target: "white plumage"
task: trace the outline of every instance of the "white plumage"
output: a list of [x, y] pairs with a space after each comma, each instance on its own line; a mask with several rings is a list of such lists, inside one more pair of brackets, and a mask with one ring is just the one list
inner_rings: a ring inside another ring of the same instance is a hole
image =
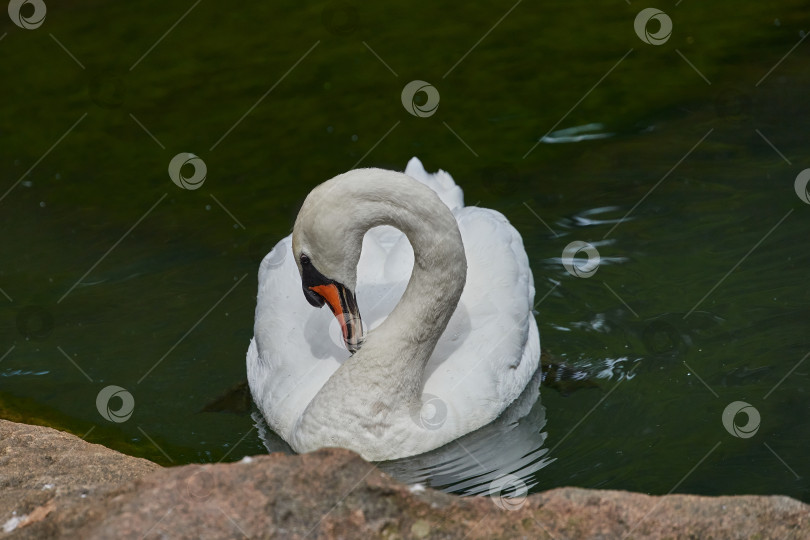
[[[466, 281], [458, 304], [422, 370], [407, 364], [408, 339], [432, 332], [404, 308], [394, 324], [372, 336], [400, 301], [414, 266], [414, 252], [404, 233], [388, 225], [372, 228], [364, 235], [356, 275], [356, 299], [367, 334], [366, 341], [350, 362], [337, 321], [328, 309], [314, 309], [305, 299], [290, 235], [279, 242], [261, 263], [254, 335], [247, 353], [248, 380], [254, 400], [270, 426], [299, 453], [330, 445], [347, 447], [376, 462], [427, 452], [491, 422], [521, 393], [539, 366], [540, 340], [532, 310], [535, 292], [531, 272], [521, 238], [503, 215], [493, 210], [463, 206], [463, 193], [447, 172], [427, 173], [419, 160], [412, 158], [404, 174], [431, 188], [450, 210], [458, 226], [467, 263]], [[346, 184], [357, 178], [359, 185], [385, 185], [384, 176], [398, 174], [374, 169], [355, 170], [335, 178]], [[395, 401], [410, 375], [417, 379], [419, 405]], [[442, 281], [457, 278], [452, 271], [432, 276], [433, 298], [425, 294], [424, 302], [434, 302], [445, 293]], [[392, 192], [398, 199], [419, 197], [418, 190], [410, 194], [406, 183]], [[315, 226], [320, 214], [309, 216], [301, 214], [295, 227]], [[419, 234], [445, 242], [445, 231], [426, 229]], [[313, 254], [313, 262], [323, 268], [338, 268]], [[355, 220], [363, 218], [347, 210], [338, 219]], [[343, 192], [336, 188], [327, 196], [339, 203]], [[430, 215], [412, 227], [431, 228]], [[323, 214], [324, 221], [336, 216]], [[392, 375], [403, 381], [389, 381]]]

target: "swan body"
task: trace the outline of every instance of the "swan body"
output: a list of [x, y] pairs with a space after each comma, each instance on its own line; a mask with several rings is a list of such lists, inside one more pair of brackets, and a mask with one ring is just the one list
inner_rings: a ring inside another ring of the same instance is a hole
[[[375, 462], [425, 453], [492, 422], [522, 392], [538, 368], [540, 353], [539, 334], [532, 310], [534, 295], [533, 278], [520, 235], [498, 211], [464, 206], [462, 193], [448, 173], [427, 174], [418, 158], [411, 159], [404, 174], [380, 169], [357, 169], [338, 176], [315, 188], [305, 200], [291, 235], [281, 240], [261, 262], [254, 332], [247, 354], [248, 381], [254, 401], [269, 425], [298, 453], [333, 446], [348, 448]], [[323, 305], [326, 301], [331, 309], [313, 309], [312, 305]]]

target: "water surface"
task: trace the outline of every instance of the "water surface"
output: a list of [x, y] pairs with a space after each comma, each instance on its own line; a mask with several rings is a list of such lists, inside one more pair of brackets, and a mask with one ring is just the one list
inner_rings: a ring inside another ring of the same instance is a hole
[[[465, 190], [466, 201], [502, 211], [521, 233], [534, 271], [542, 345], [571, 370], [586, 372], [593, 385], [541, 389], [549, 464], [536, 472], [532, 491], [567, 485], [664, 493], [672, 491], [706, 494], [784, 493], [810, 502], [806, 450], [810, 441], [808, 290], [810, 207], [793, 189], [797, 174], [810, 165], [807, 155], [810, 11], [806, 2], [783, 1], [760, 4], [679, 2], [659, 6], [673, 20], [672, 36], [660, 46], [643, 43], [632, 26], [641, 5], [604, 1], [577, 8], [565, 2], [451, 4], [392, 2], [377, 6], [287, 2], [226, 8], [214, 2], [173, 6], [151, 0], [134, 5], [87, 0], [66, 6], [51, 2], [41, 28], [23, 31], [4, 16], [0, 22], [0, 176], [0, 411], [7, 417], [69, 429], [89, 440], [167, 464], [232, 460], [265, 451], [251, 416], [199, 411], [245, 377], [244, 355], [252, 330], [258, 261], [290, 228], [302, 199], [317, 183], [358, 165], [400, 169], [416, 154], [430, 170], [447, 169]], [[193, 152], [207, 164], [207, 178], [197, 190], [181, 190], [168, 178], [168, 163], [179, 152]], [[564, 247], [576, 240], [593, 244], [601, 263], [591, 278], [574, 278], [560, 264]], [[440, 94], [439, 108], [429, 117], [413, 116], [402, 105], [401, 90], [412, 80], [428, 81]], [[119, 423], [102, 419], [95, 398], [109, 384], [133, 394], [133, 416]], [[734, 401], [749, 403], [760, 415], [760, 426], [752, 437], [736, 437], [722, 425], [723, 410]]]

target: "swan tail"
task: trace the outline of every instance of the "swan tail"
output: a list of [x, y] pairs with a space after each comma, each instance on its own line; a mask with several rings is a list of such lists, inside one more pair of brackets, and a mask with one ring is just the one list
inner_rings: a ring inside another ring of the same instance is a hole
[[435, 173], [428, 173], [421, 162], [416, 156], [409, 160], [405, 170], [405, 174], [428, 186], [437, 193], [442, 201], [453, 211], [464, 207], [463, 191], [455, 182], [450, 174], [445, 171], [440, 169]]

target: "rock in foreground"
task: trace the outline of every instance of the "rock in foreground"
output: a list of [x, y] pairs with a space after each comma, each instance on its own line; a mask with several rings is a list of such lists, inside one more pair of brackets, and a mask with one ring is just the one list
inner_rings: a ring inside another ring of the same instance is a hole
[[349, 451], [329, 449], [301, 456], [269, 455], [221, 465], [193, 465], [164, 469], [141, 459], [129, 457], [48, 428], [0, 421], [0, 537], [23, 538], [467, 538], [651, 538], [810, 538], [810, 506], [783, 496], [704, 497], [685, 495], [656, 497], [626, 492], [560, 488], [522, 499], [465, 498], [400, 484]]

